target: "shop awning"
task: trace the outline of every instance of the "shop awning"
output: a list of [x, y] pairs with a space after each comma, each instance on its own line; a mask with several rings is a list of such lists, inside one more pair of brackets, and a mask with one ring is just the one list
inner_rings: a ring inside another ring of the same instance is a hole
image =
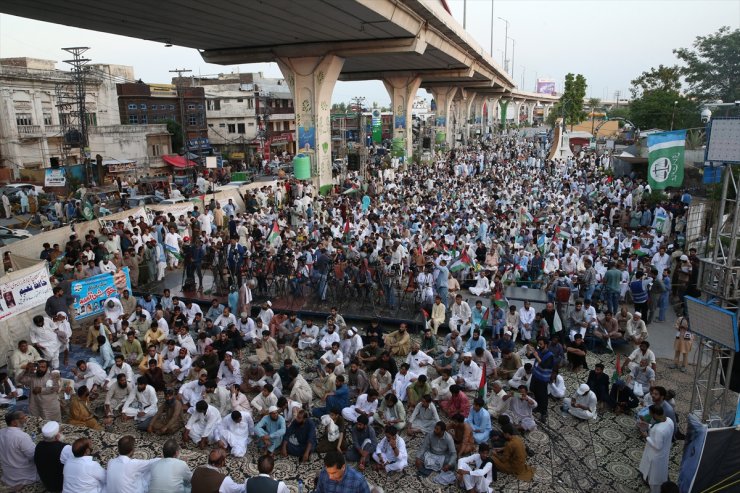
[[185, 168], [196, 167], [197, 163], [191, 160], [186, 160], [185, 156], [173, 155], [163, 155], [162, 158], [166, 163], [174, 167], [179, 168]]

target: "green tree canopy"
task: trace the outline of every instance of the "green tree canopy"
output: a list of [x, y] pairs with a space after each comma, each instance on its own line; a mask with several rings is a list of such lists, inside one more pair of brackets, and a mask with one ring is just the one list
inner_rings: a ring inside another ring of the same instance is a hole
[[179, 153], [184, 147], [182, 126], [175, 120], [171, 119], [166, 120], [167, 130], [171, 136], [172, 142], [172, 151], [175, 153]]
[[587, 86], [586, 80], [584, 76], [579, 74], [568, 73], [565, 78], [564, 89], [563, 94], [559, 103], [553, 110], [557, 110], [559, 116], [564, 110], [566, 123], [572, 126], [584, 120], [585, 116], [583, 109]]
[[719, 100], [726, 102], [740, 100], [740, 29], [733, 29], [726, 26], [721, 28], [715, 33], [705, 36], [697, 37], [692, 48], [680, 48], [673, 51], [677, 57], [684, 62], [685, 66], [681, 68], [681, 74], [689, 86], [690, 94], [701, 102], [713, 102]]
[[682, 96], [677, 91], [659, 90], [645, 91], [640, 98], [633, 99], [630, 105], [629, 119], [641, 129], [659, 128], [664, 130], [696, 127], [700, 125], [699, 109], [696, 101]]
[[632, 87], [630, 90], [633, 98], [639, 98], [643, 93], [656, 90], [674, 92], [679, 92], [681, 88], [680, 73], [680, 68], [676, 66], [667, 67], [661, 64], [656, 68], [652, 68], [631, 81]]

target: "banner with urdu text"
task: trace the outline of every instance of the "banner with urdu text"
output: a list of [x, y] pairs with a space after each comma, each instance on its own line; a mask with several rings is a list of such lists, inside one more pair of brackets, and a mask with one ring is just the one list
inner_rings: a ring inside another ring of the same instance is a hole
[[0, 320], [5, 320], [40, 305], [44, 304], [53, 292], [46, 263], [42, 262], [31, 267], [7, 274], [0, 279]]
[[126, 289], [131, 292], [130, 276], [128, 267], [124, 267], [113, 273], [105, 273], [84, 279], [71, 282], [71, 289], [74, 300], [73, 308], [75, 312], [75, 316], [76, 320], [84, 319], [104, 312], [104, 304], [107, 299], [111, 297], [119, 298], [122, 292]]
[[650, 187], [654, 190], [662, 190], [668, 187], [679, 187], [683, 184], [684, 172], [684, 159], [686, 130], [650, 134], [647, 138], [648, 152], [648, 180]]

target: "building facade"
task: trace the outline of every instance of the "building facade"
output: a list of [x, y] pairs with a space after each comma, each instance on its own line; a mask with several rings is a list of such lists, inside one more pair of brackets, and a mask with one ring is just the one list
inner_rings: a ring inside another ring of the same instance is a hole
[[[206, 103], [203, 87], [177, 86], [173, 84], [148, 84], [141, 82], [116, 84], [121, 125], [136, 125], [165, 124], [169, 120], [175, 121], [182, 129], [182, 135], [173, 138], [173, 142], [183, 140], [183, 145], [190, 152], [197, 155], [210, 155], [212, 151], [207, 132]], [[183, 149], [171, 149], [175, 153], [179, 153]]]
[[211, 77], [174, 78], [172, 82], [183, 86], [202, 88], [205, 92], [208, 137], [215, 153], [233, 161], [252, 162], [258, 155], [269, 158], [272, 154], [285, 152], [290, 154], [294, 153], [295, 112], [293, 108], [293, 99], [287, 85], [283, 79], [264, 77], [262, 73], [229, 73]]
[[0, 180], [20, 179], [22, 169], [49, 168], [53, 163], [61, 165], [81, 163], [86, 156], [102, 155], [105, 160], [137, 160], [138, 165], [149, 166], [163, 165], [160, 155], [169, 151], [170, 139], [165, 125], [148, 125], [134, 129], [121, 127], [116, 85], [117, 81], [134, 79], [134, 72], [131, 66], [92, 64], [87, 66], [85, 108], [88, 131], [88, 149], [73, 145], [72, 133], [78, 125], [74, 82], [71, 73], [56, 69], [56, 61], [21, 57], [0, 59], [0, 168], [5, 171]]

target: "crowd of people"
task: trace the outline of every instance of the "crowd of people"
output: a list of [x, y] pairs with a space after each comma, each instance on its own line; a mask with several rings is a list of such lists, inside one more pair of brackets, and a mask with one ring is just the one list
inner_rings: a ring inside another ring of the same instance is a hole
[[[697, 251], [684, 252], [679, 242], [691, 196], [677, 193], [656, 204], [645, 181], [633, 176], [613, 178], [607, 156], [581, 155], [561, 160], [547, 160], [545, 143], [506, 134], [484, 143], [436, 155], [433, 164], [377, 165], [366, 180], [351, 176], [336, 184], [336, 193], [321, 197], [313, 185], [290, 179], [246, 193], [243, 206], [215, 201], [179, 217], [162, 213], [118, 222], [108, 230], [71, 236], [65, 247], [46, 245], [42, 256], [55, 271], [54, 295], [12, 357], [13, 373], [3, 377], [7, 405], [28, 396], [30, 414], [45, 420], [44, 441], [36, 446], [21, 430], [26, 417], [19, 410], [5, 415], [13, 434], [0, 435], [0, 460], [5, 485], [14, 487], [41, 479], [51, 491], [147, 491], [227, 491], [245, 490], [220, 471], [226, 457], [245, 457], [254, 443], [261, 475], [246, 482], [270, 481], [281, 492], [286, 486], [269, 477], [275, 461], [292, 456], [305, 463], [314, 454], [324, 454], [325, 467], [316, 478], [317, 491], [369, 491], [363, 473], [369, 468], [390, 474], [410, 468], [440, 484], [457, 484], [467, 491], [490, 492], [499, 473], [530, 482], [535, 472], [528, 460], [527, 434], [545, 424], [553, 405], [579, 420], [596, 421], [602, 412], [634, 413], [637, 432], [648, 438], [639, 470], [654, 492], [667, 480], [671, 439], [679, 434], [672, 395], [656, 383], [658, 370], [647, 327], [681, 310], [680, 298], [697, 290]], [[182, 269], [186, 284], [203, 289], [203, 269], [208, 266], [229, 294], [225, 305], [215, 298], [208, 309], [164, 292], [137, 297], [127, 291], [104, 302], [104, 313], [86, 328], [87, 344], [97, 357], [74, 362], [74, 379], [62, 379], [59, 369], [66, 366], [72, 323], [70, 281], [101, 272], [114, 272], [127, 265], [133, 286], [152, 286], [170, 269]], [[388, 308], [398, 307], [398, 294], [410, 287], [426, 318], [422, 335], [412, 335], [404, 322], [391, 331], [376, 320], [361, 329], [349, 325], [335, 307], [325, 320], [274, 312], [269, 301], [253, 307], [253, 296], [273, 293], [282, 281], [286, 296], [327, 298], [331, 284], [360, 298], [380, 294]], [[47, 472], [36, 468], [32, 457], [45, 442], [59, 442], [59, 421], [98, 430], [123, 423], [166, 439], [160, 461], [133, 461], [134, 437], [124, 435], [118, 443], [120, 463], [108, 462], [107, 472], [93, 460], [89, 439], [48, 451], [43, 463], [57, 465], [53, 490]], [[587, 353], [626, 349], [625, 370], [613, 383], [601, 363], [589, 369]], [[505, 300], [507, 285], [545, 290], [549, 301], [543, 310]], [[685, 371], [693, 337], [683, 316], [676, 321], [676, 365]], [[177, 461], [178, 439], [188, 447], [209, 450], [208, 466], [191, 469]], [[411, 465], [406, 440], [418, 435], [424, 439]], [[580, 384], [569, 392], [560, 373], [573, 372]], [[120, 487], [122, 476], [140, 479]]]

